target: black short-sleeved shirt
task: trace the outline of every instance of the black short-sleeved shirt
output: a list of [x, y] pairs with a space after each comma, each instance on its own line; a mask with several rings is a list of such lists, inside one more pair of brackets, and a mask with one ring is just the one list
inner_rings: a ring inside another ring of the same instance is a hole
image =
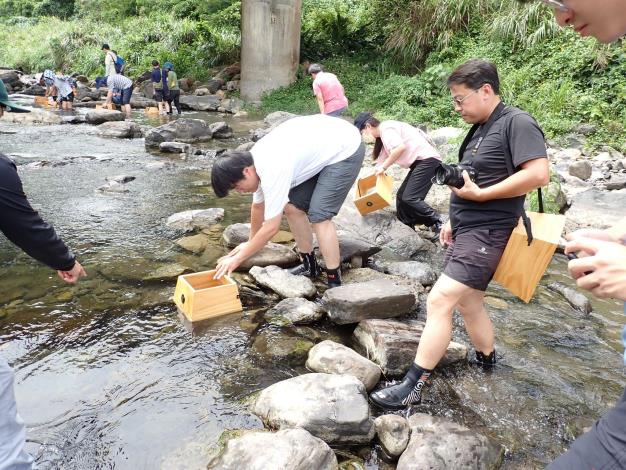
[[[504, 180], [509, 176], [502, 139], [504, 135], [508, 135], [509, 146], [514, 166], [516, 170], [525, 162], [539, 158], [547, 158], [547, 154], [544, 136], [537, 122], [528, 113], [519, 113], [509, 118], [505, 117], [516, 108], [507, 107], [489, 129], [487, 134], [483, 139], [476, 154], [472, 152], [482, 134], [482, 127], [478, 128], [469, 142], [463, 155], [462, 163], [468, 165], [471, 161], [473, 167], [478, 170], [477, 185], [482, 188], [491, 186]], [[522, 213], [525, 196], [479, 202], [467, 200], [452, 194], [450, 202], [450, 218], [454, 235], [479, 227], [487, 227], [495, 229], [512, 228], [516, 226]], [[503, 125], [508, 125], [508, 132], [503, 132]]]

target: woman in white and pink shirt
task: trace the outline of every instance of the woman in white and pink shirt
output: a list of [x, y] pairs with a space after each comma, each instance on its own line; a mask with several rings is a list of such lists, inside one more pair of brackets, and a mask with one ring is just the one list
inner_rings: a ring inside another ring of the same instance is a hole
[[426, 196], [432, 185], [432, 179], [438, 166], [441, 162], [441, 157], [424, 132], [415, 127], [403, 122], [390, 120], [381, 122], [367, 112], [362, 112], [356, 117], [354, 124], [359, 130], [366, 141], [374, 141], [373, 157], [376, 161], [376, 174], [381, 174], [394, 163], [409, 170], [396, 195], [396, 210], [398, 219], [413, 229], [419, 223], [433, 228], [437, 235], [443, 223], [439, 213], [424, 201]]
[[347, 110], [348, 104], [348, 100], [345, 95], [344, 89], [335, 74], [324, 72], [320, 64], [311, 64], [308, 69], [308, 73], [312, 76], [313, 80], [312, 86], [317, 102], [321, 114], [324, 114], [337, 117], [342, 115]]

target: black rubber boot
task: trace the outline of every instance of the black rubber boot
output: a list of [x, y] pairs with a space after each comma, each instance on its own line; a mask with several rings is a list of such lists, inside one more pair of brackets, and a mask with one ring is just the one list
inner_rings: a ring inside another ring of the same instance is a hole
[[373, 392], [369, 396], [371, 401], [378, 406], [384, 409], [400, 410], [410, 405], [419, 404], [421, 401], [421, 394], [423, 386], [430, 375], [432, 371], [420, 367], [413, 363], [403, 380], [398, 384]]
[[301, 253], [302, 264], [288, 270], [291, 274], [296, 275], [300, 275], [312, 278], [318, 277], [321, 272], [321, 270], [317, 262], [315, 256], [313, 252], [309, 253]]
[[485, 355], [485, 354], [479, 351], [475, 351], [476, 359], [476, 363], [484, 368], [491, 368], [495, 366], [497, 361], [496, 360], [496, 353], [495, 348], [489, 355]]
[[342, 285], [341, 273], [340, 268], [335, 268], [337, 269], [326, 269], [328, 289], [332, 288], [337, 287], [338, 287]]

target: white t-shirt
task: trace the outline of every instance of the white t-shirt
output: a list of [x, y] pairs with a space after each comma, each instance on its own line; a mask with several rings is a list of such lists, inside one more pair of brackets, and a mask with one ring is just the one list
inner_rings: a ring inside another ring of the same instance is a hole
[[287, 202], [290, 189], [318, 174], [323, 168], [346, 159], [353, 155], [361, 144], [361, 135], [354, 125], [342, 119], [321, 114], [293, 118], [279, 125], [255, 144], [250, 151], [253, 157], [256, 172], [260, 179], [259, 189], [253, 195], [253, 203], [265, 202], [264, 219], [268, 220], [281, 214]]

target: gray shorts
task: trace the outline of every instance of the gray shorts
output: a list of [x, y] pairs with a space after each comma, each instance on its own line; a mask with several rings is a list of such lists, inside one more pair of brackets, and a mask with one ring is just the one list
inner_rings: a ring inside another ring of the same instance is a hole
[[342, 115], [347, 109], [347, 105], [346, 107], [344, 107], [328, 113], [326, 113], [326, 115], [334, 117], [338, 117]]
[[307, 213], [310, 223], [317, 223], [332, 219], [339, 211], [360, 171], [365, 153], [365, 146], [361, 143], [356, 152], [346, 159], [323, 168], [317, 175], [292, 188], [289, 193], [289, 202], [299, 209]]
[[446, 251], [444, 259], [444, 274], [453, 279], [467, 286], [480, 291], [485, 291], [493, 277], [513, 229], [498, 229], [476, 228], [456, 235], [452, 243]]

